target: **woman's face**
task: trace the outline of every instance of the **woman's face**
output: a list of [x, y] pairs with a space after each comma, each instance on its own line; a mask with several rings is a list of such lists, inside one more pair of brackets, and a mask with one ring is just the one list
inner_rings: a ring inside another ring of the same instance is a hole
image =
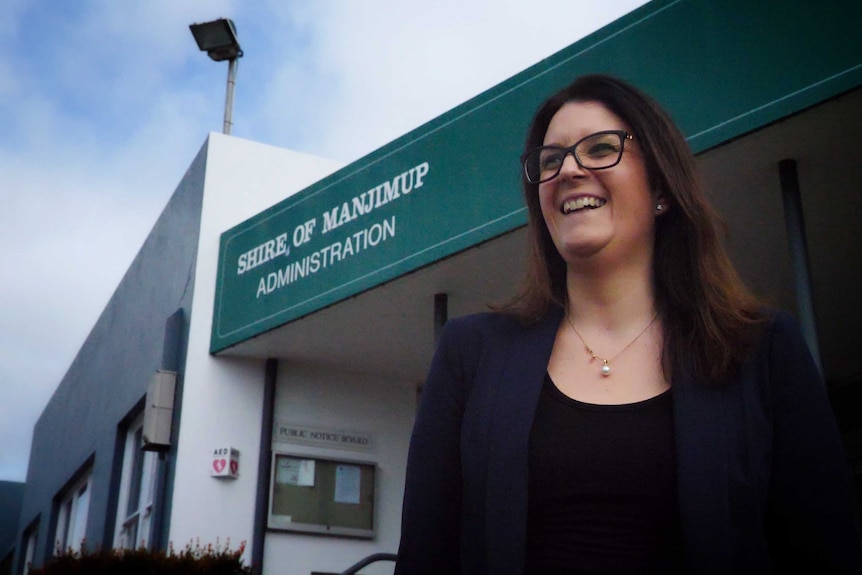
[[[611, 263], [615, 260], [632, 262], [632, 258], [652, 258], [656, 201], [648, 183], [647, 172], [635, 134], [634, 140], [626, 140], [621, 160], [615, 167], [598, 170], [589, 170], [580, 167], [571, 154], [566, 155], [558, 177], [539, 185], [539, 201], [544, 220], [558, 251], [570, 266], [585, 259], [600, 256], [604, 262]], [[632, 131], [623, 121], [598, 102], [571, 102], [566, 104], [552, 117], [542, 145], [571, 146], [588, 135], [607, 130]]]

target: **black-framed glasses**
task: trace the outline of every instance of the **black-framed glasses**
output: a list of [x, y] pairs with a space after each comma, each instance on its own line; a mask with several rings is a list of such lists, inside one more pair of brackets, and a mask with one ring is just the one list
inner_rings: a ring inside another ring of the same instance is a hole
[[625, 140], [633, 140], [633, 135], [623, 130], [607, 130], [588, 135], [569, 147], [553, 146], [542, 146], [529, 151], [521, 156], [525, 178], [531, 184], [538, 184], [546, 182], [558, 176], [567, 155], [572, 154], [579, 167], [590, 170], [597, 170], [610, 168], [618, 164], [623, 155]]

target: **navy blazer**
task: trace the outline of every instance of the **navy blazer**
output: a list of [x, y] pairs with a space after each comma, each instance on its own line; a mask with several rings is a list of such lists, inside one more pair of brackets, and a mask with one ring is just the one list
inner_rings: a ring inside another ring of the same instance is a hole
[[[736, 380], [717, 387], [698, 380], [690, 373], [675, 373], [672, 388], [677, 465], [678, 496], [686, 573], [767, 573], [784, 571], [862, 573], [862, 555], [852, 483], [825, 388], [795, 321], [787, 313], [772, 313], [751, 360], [746, 363]], [[562, 311], [556, 310], [539, 323], [527, 327], [503, 314], [482, 314], [453, 319], [445, 327], [425, 385], [410, 444], [403, 509], [401, 542], [396, 570], [397, 575], [522, 575], [524, 562], [527, 512], [529, 434]]]

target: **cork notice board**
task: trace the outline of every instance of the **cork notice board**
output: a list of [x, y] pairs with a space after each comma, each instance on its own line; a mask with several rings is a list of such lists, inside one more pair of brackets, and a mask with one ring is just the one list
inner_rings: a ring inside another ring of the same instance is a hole
[[374, 513], [376, 465], [372, 463], [327, 459], [305, 456], [276, 453], [273, 458], [269, 520], [268, 526], [273, 529], [369, 538], [373, 538], [375, 530]]

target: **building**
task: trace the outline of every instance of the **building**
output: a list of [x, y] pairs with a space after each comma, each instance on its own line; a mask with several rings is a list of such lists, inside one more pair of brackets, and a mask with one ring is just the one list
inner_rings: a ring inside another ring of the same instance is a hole
[[[862, 212], [862, 171], [852, 155], [862, 142], [862, 6], [852, 0], [832, 0], [812, 11], [805, 2], [656, 0], [348, 166], [218, 134], [210, 135], [37, 424], [17, 538], [16, 574], [30, 557], [41, 563], [57, 544], [77, 546], [82, 538], [104, 546], [184, 544], [189, 541], [248, 543], [248, 557], [266, 573], [336, 573], [369, 554], [397, 549], [406, 452], [417, 397], [434, 347], [435, 333], [446, 317], [478, 311], [511, 295], [522, 275], [525, 213], [520, 195], [518, 155], [532, 110], [547, 96], [583, 72], [610, 72], [632, 81], [667, 106], [695, 150], [710, 194], [728, 223], [730, 251], [742, 275], [758, 294], [797, 314], [826, 379], [858, 479], [862, 474], [862, 368], [861, 302], [848, 287], [862, 283], [862, 246], [852, 240]], [[141, 451], [147, 390], [165, 378], [174, 389], [172, 406], [164, 405], [171, 436]], [[390, 565], [375, 565], [367, 573], [389, 573]]]
[[12, 570], [17, 532], [17, 524], [24, 492], [24, 484], [19, 482], [5, 481], [0, 481], [0, 575], [10, 575]]

